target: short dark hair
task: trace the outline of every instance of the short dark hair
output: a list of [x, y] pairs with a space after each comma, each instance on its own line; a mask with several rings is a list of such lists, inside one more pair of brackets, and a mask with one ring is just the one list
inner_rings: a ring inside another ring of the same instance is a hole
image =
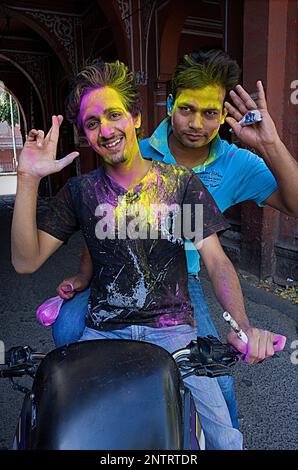
[[202, 88], [208, 85], [215, 84], [219, 85], [225, 88], [227, 93], [238, 84], [240, 78], [241, 70], [236, 61], [231, 59], [226, 53], [218, 49], [201, 50], [184, 55], [183, 57], [176, 67], [172, 76], [171, 87], [171, 92], [175, 100], [178, 88]]
[[107, 86], [118, 92], [127, 111], [134, 117], [140, 113], [141, 109], [141, 98], [136, 86], [134, 75], [125, 64], [119, 61], [111, 62], [104, 62], [100, 60], [96, 60], [79, 72], [73, 81], [70, 93], [66, 101], [66, 116], [69, 121], [81, 129], [81, 124], [79, 115], [80, 105], [83, 96], [90, 90]]

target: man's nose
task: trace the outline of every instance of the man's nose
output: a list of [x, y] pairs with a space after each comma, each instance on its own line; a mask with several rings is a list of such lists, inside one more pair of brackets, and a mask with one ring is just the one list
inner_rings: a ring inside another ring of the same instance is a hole
[[202, 127], [202, 117], [200, 113], [194, 113], [191, 118], [189, 122], [189, 127], [193, 129], [201, 129]]
[[106, 120], [102, 120], [100, 129], [100, 133], [101, 137], [106, 138], [108, 138], [112, 136], [114, 132], [114, 128], [112, 123]]

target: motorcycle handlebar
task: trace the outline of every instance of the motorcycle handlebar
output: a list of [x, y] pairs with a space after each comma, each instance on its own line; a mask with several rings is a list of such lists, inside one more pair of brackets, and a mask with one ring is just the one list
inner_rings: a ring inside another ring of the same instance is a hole
[[173, 357], [177, 364], [183, 377], [184, 378], [190, 375], [195, 375], [212, 377], [216, 377], [224, 375], [230, 375], [230, 369], [240, 358], [240, 353], [230, 345], [221, 343], [217, 338], [210, 335], [206, 337], [197, 337], [197, 341], [191, 341], [186, 347], [173, 353]]
[[43, 359], [46, 355], [45, 353], [35, 352], [28, 346], [17, 346], [19, 347], [14, 347], [5, 353], [5, 365], [8, 366], [7, 369], [0, 370], [0, 378], [7, 378], [20, 377], [28, 374], [29, 371], [35, 366], [37, 362]]
[[9, 350], [5, 353], [5, 365], [10, 366], [8, 367], [13, 367], [41, 360], [46, 356], [46, 353], [42, 353], [33, 351], [30, 346], [17, 346], [19, 347], [14, 347]]
[[[209, 336], [207, 337], [199, 337], [184, 348], [174, 352], [172, 355], [182, 373], [189, 375], [206, 375], [212, 377], [229, 374], [230, 367], [236, 363], [239, 358], [239, 352], [229, 345], [221, 343], [216, 337]], [[33, 372], [37, 362], [42, 360], [46, 355], [45, 353], [35, 352], [28, 346], [18, 346], [10, 349], [5, 356], [5, 362], [8, 368], [0, 371], [0, 378], [6, 378], [19, 377]]]

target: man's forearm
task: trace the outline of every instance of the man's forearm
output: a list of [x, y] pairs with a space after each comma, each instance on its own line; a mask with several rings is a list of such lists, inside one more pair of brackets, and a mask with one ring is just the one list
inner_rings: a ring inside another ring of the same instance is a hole
[[228, 311], [242, 328], [247, 329], [249, 326], [249, 321], [245, 312], [244, 300], [239, 280], [236, 272], [232, 264], [228, 258], [226, 258], [216, 265], [215, 269], [208, 271], [209, 276], [213, 286], [214, 291], [218, 300], [222, 306], [224, 310]]
[[12, 251], [12, 262], [17, 272], [22, 273], [33, 272], [35, 263], [39, 255], [39, 250], [38, 233], [36, 225], [36, 210], [37, 194], [39, 183], [39, 179], [26, 177], [18, 176], [18, 184], [13, 216], [11, 245]]
[[282, 200], [290, 215], [298, 217], [298, 163], [289, 152], [281, 140], [278, 140], [276, 143], [264, 146], [258, 149], [260, 153], [263, 157], [267, 165], [277, 180], [278, 186]]
[[79, 274], [84, 276], [89, 281], [91, 280], [93, 273], [93, 266], [91, 257], [87, 246], [85, 242], [80, 262]]

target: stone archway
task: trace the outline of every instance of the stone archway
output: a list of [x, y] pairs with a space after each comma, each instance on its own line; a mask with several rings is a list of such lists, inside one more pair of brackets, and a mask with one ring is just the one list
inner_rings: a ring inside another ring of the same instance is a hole
[[75, 20], [73, 15], [68, 15], [49, 12], [45, 13], [45, 12], [28, 8], [7, 7], [12, 17], [25, 24], [39, 35], [50, 47], [58, 58], [65, 73], [65, 74], [70, 75], [76, 72], [77, 66], [77, 61], [74, 52], [76, 40], [75, 33]]
[[[46, 122], [46, 111], [44, 102], [42, 98], [40, 90], [35, 81], [28, 71], [18, 62], [16, 60], [19, 58], [15, 55], [14, 54], [14, 58], [8, 56], [3, 54], [4, 53], [0, 53], [0, 58], [9, 62], [21, 72], [28, 80], [31, 84], [34, 89], [39, 100], [39, 104], [42, 112], [43, 125], [45, 126]], [[21, 106], [22, 111], [23, 115], [24, 122], [26, 122], [25, 114], [23, 110], [23, 106]]]
[[107, 19], [113, 34], [114, 39], [120, 60], [128, 64], [129, 64], [130, 60], [130, 30], [129, 32], [130, 25], [128, 20], [129, 12], [129, 1], [121, 0], [112, 0], [108, 2], [104, 0], [97, 0], [98, 5], [105, 15]]
[[181, 34], [181, 31], [188, 13], [187, 12], [187, 2], [182, 2], [178, 0], [173, 0], [171, 7], [171, 11], [166, 20], [161, 37], [160, 48], [160, 80], [169, 80], [174, 69], [177, 63], [179, 43]]

